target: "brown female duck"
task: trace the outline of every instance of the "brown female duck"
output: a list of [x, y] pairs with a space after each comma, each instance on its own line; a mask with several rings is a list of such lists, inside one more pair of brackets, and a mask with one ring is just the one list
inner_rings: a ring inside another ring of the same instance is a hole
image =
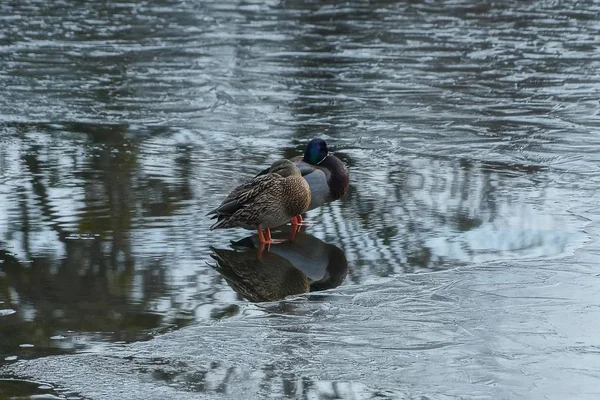
[[[279, 160], [272, 164], [267, 173], [257, 176], [252, 180], [235, 188], [223, 201], [220, 206], [208, 213], [208, 215], [214, 214], [213, 218], [217, 219], [210, 229], [234, 228], [238, 227], [258, 230], [260, 244], [268, 244], [272, 242], [270, 228], [282, 225], [308, 209], [311, 203], [311, 193], [309, 185], [302, 177], [300, 170], [294, 163], [288, 160]], [[266, 229], [266, 236], [263, 235], [262, 229]]]

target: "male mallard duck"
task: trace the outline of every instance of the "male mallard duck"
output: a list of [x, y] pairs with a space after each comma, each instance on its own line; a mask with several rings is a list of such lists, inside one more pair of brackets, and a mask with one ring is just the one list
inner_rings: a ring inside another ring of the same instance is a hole
[[[211, 211], [207, 215], [215, 214], [217, 221], [210, 229], [230, 228], [239, 227], [249, 229], [257, 229], [260, 243], [265, 244], [272, 243], [270, 228], [285, 224], [294, 217], [306, 211], [311, 203], [311, 193], [308, 182], [303, 179], [299, 168], [289, 160], [279, 160], [272, 164], [267, 173], [256, 177], [252, 180], [235, 188], [224, 200], [219, 207]], [[266, 238], [263, 234], [262, 229], [266, 229]]]
[[[311, 191], [311, 201], [307, 211], [317, 208], [329, 202], [340, 199], [347, 191], [349, 184], [349, 175], [348, 170], [343, 162], [338, 158], [330, 154], [325, 140], [318, 138], [314, 138], [307, 145], [303, 156], [295, 157], [291, 159], [300, 170], [303, 177], [307, 182]], [[293, 224], [302, 224], [302, 219], [299, 214], [292, 220]], [[268, 169], [261, 172], [258, 176], [268, 173]]]

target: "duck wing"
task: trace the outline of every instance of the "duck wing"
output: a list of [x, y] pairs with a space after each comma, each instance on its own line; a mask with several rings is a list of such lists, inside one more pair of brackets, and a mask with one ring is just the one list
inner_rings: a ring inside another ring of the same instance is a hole
[[230, 215], [234, 213], [238, 210], [245, 207], [251, 203], [253, 199], [257, 197], [261, 193], [273, 186], [275, 183], [284, 178], [276, 174], [265, 174], [256, 177], [249, 182], [243, 184], [233, 189], [223, 201], [220, 206], [209, 212], [207, 215], [216, 214], [212, 219], [220, 217], [218, 216]]

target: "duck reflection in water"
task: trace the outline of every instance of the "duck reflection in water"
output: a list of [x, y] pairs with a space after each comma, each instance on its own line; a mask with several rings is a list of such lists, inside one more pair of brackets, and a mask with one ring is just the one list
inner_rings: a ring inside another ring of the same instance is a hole
[[342, 250], [315, 237], [304, 232], [298, 232], [294, 242], [287, 241], [272, 244], [269, 251], [264, 251], [257, 235], [249, 236], [231, 244], [229, 249], [218, 249], [211, 246], [211, 256], [216, 262], [215, 269], [224, 277], [231, 288], [249, 301], [256, 302], [274, 301], [282, 299], [288, 296], [338, 287], [345, 280], [348, 270], [348, 262]]

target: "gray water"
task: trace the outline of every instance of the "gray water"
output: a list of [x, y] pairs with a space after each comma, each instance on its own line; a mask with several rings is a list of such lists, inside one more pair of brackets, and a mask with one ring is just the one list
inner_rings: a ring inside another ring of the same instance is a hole
[[[394, 399], [594, 399], [600, 397], [600, 213], [597, 192], [600, 181], [600, 4], [596, 2], [371, 1], [367, 2], [295, 1], [150, 1], [122, 2], [21, 0], [0, 2], [0, 379], [0, 398], [181, 399], [209, 398]], [[258, 263], [250, 231], [210, 231], [206, 215], [231, 189], [277, 159], [301, 154], [308, 139], [321, 136], [350, 169], [351, 184], [347, 197], [306, 214], [308, 225], [295, 243], [276, 245]]]

